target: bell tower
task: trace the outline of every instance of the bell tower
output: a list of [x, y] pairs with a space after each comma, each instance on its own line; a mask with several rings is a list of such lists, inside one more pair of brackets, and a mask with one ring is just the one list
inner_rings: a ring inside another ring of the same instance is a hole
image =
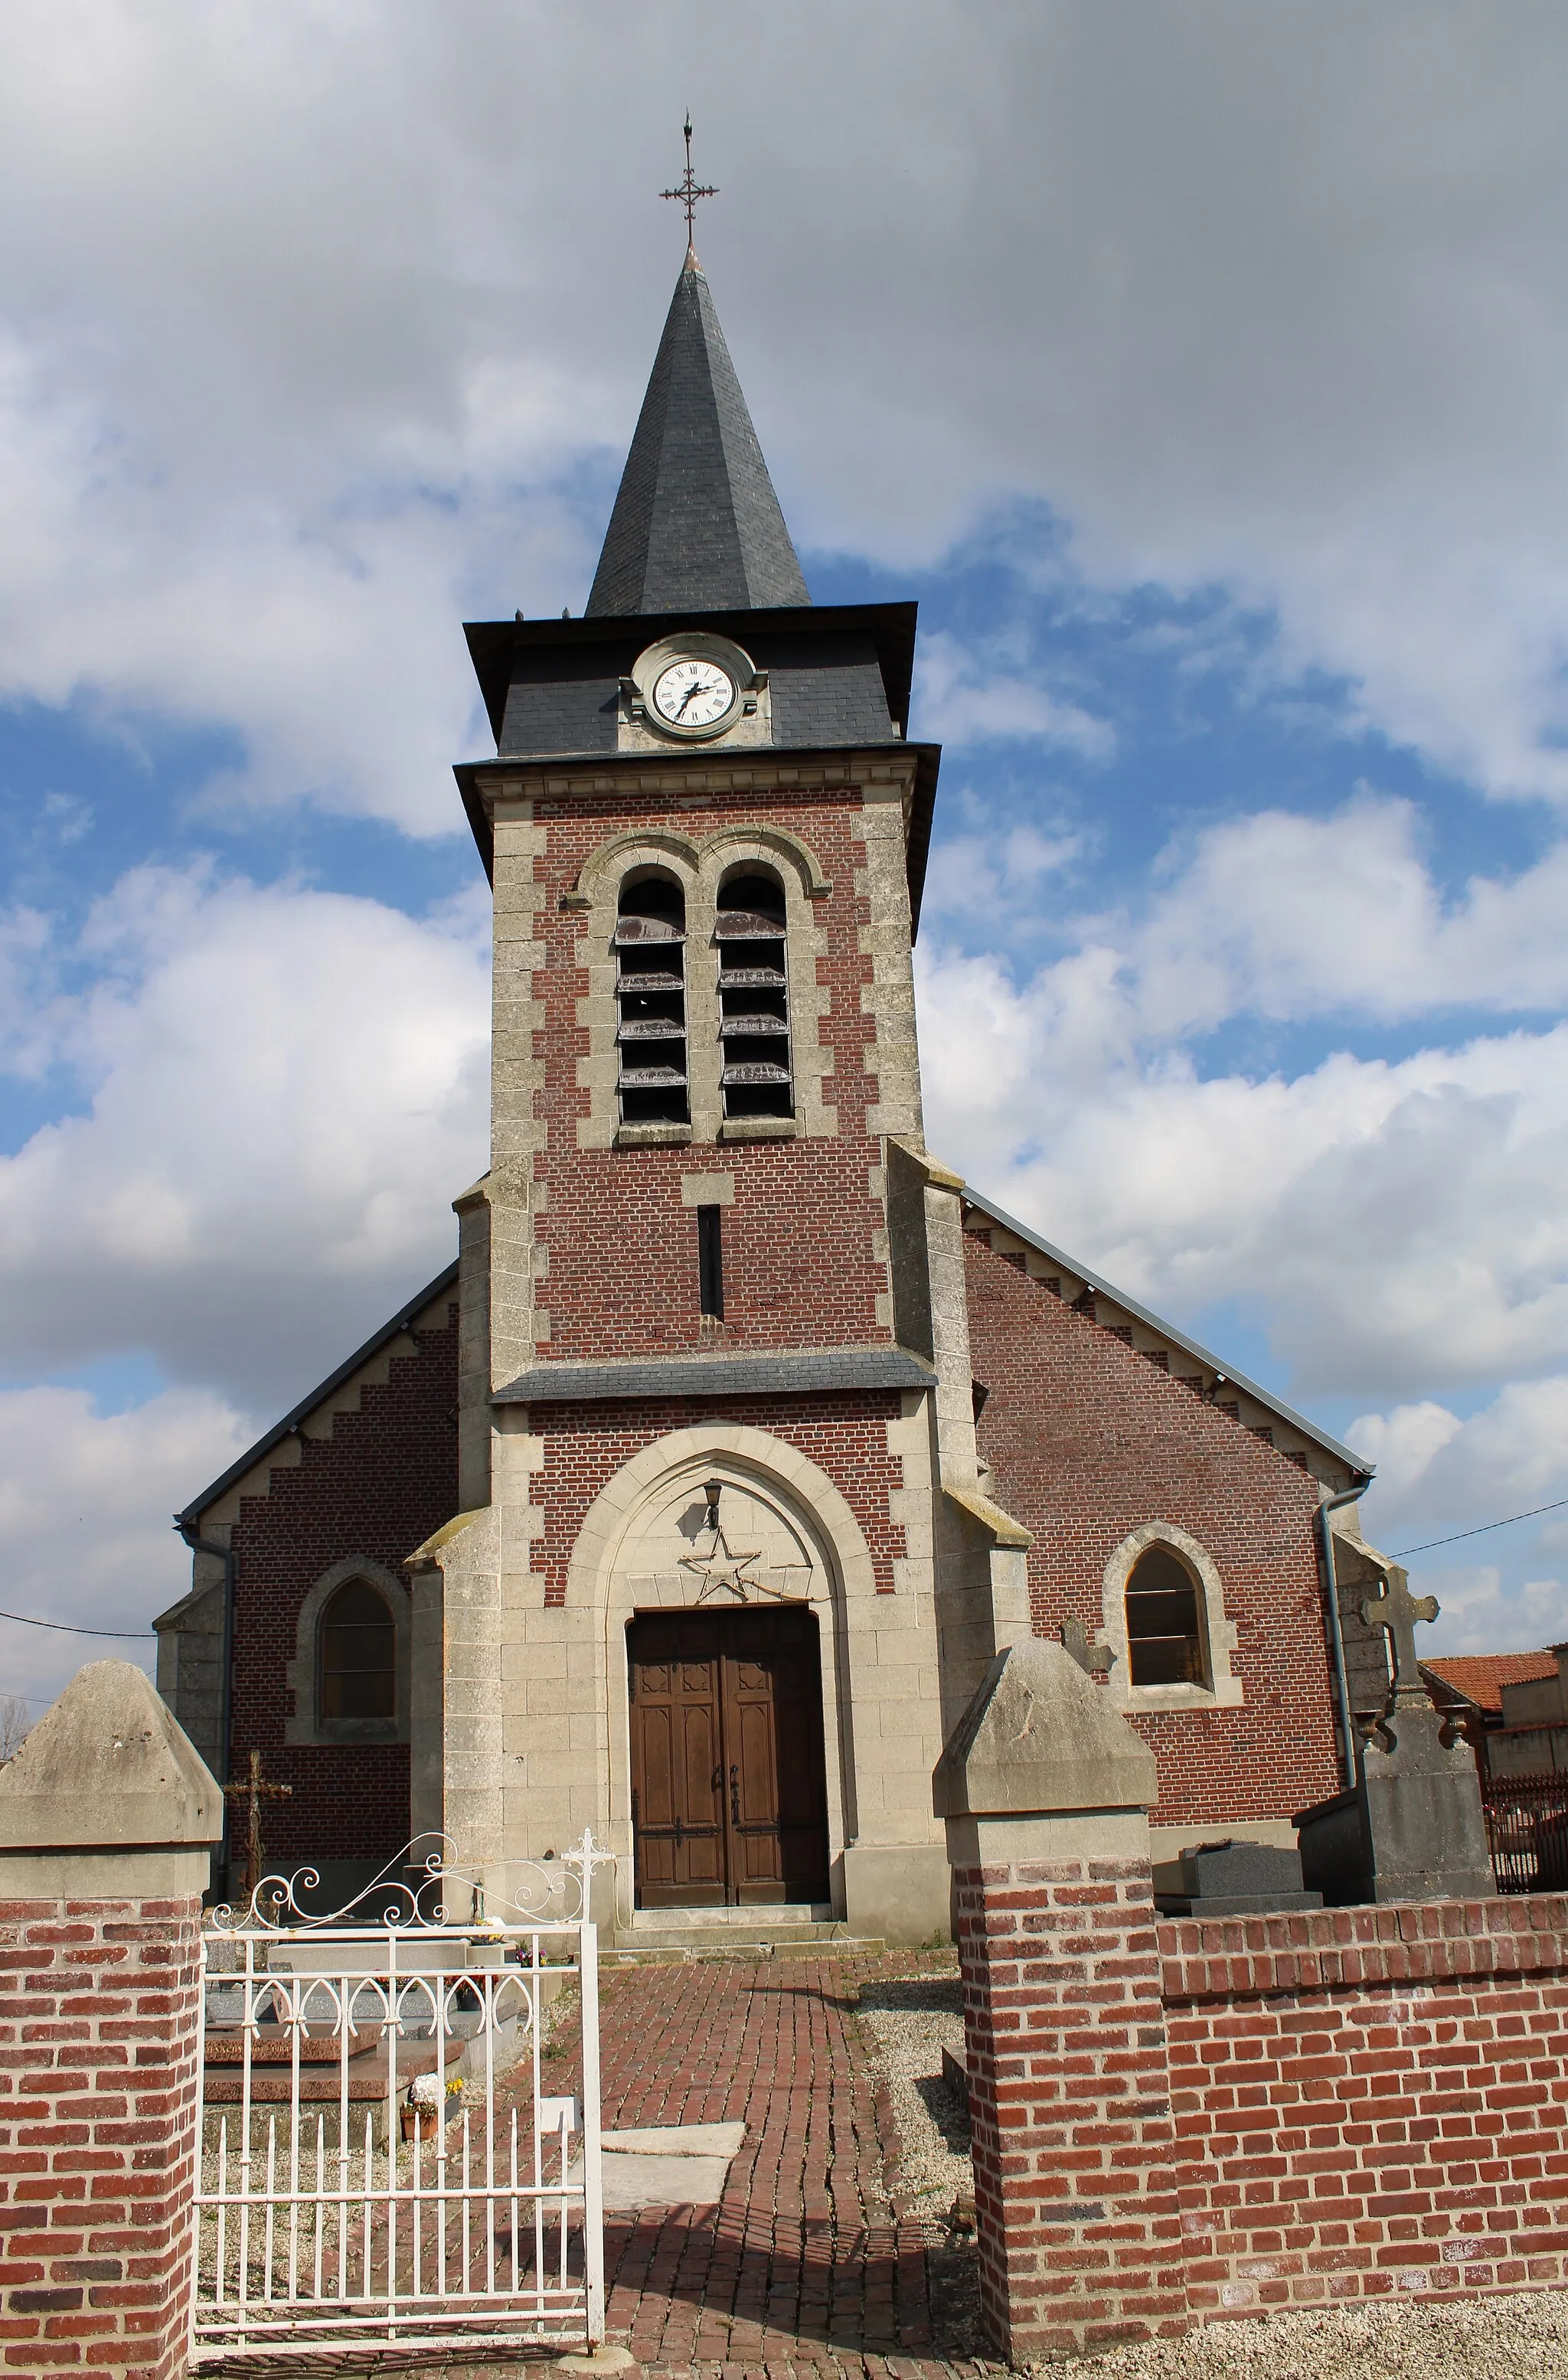
[[700, 1363], [704, 1396], [777, 1381], [777, 1357], [815, 1358], [825, 1385], [903, 1386], [892, 1307], [882, 1143], [921, 1133], [910, 960], [939, 754], [905, 739], [915, 633], [915, 605], [813, 606], [699, 262], [690, 253], [677, 282], [584, 616], [470, 625], [468, 639], [496, 735], [497, 756], [456, 773], [494, 889], [495, 935], [492, 1173], [469, 1208], [465, 1278], [464, 1503], [486, 1503], [499, 1408], [607, 1386], [603, 1367]]
[[[462, 1515], [422, 1556], [428, 1683], [415, 1748], [416, 1824], [444, 1827], [488, 1874], [592, 1830], [616, 1852], [616, 1923], [689, 1895], [826, 1901], [868, 1931], [921, 1939], [945, 1922], [946, 1873], [929, 1785], [960, 1673], [945, 1685], [938, 1609], [939, 1475], [976, 1477], [956, 1183], [924, 1158], [911, 965], [940, 752], [906, 738], [916, 605], [813, 605], [695, 251], [687, 250], [583, 616], [470, 625], [467, 633], [497, 749], [456, 775], [495, 895], [492, 1170], [457, 1205], [461, 1221]], [[820, 1841], [789, 1800], [799, 1780], [784, 1741], [820, 1703], [822, 1734], [800, 1756], [822, 1779]], [[772, 1718], [735, 1684], [765, 1609], [782, 1651]], [[706, 1717], [676, 1711], [660, 1629], [680, 1612], [682, 1676], [716, 1665]], [[753, 1783], [725, 1729], [763, 1748]], [[717, 1829], [702, 1875], [675, 1872]], [[943, 1257], [927, 1230], [933, 1196], [943, 1212]], [[693, 1769], [669, 1730], [708, 1747]]]

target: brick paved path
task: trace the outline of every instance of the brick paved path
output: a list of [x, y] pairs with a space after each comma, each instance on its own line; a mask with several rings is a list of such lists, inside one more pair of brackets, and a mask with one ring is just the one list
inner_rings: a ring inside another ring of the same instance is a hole
[[[856, 1985], [872, 1975], [912, 1973], [918, 1962], [907, 1957], [877, 1961], [726, 1961], [629, 1970], [605, 1979], [602, 2007], [602, 2070], [605, 2128], [743, 2120], [748, 2132], [719, 2207], [606, 2218], [605, 2248], [609, 2335], [649, 2371], [723, 2373], [724, 2380], [762, 2370], [914, 2379], [977, 2367], [970, 2331], [972, 2252], [949, 2248], [940, 2225], [899, 2218], [888, 2195], [883, 2152], [892, 2163], [891, 2121], [855, 2011]], [[575, 2087], [565, 2061], [557, 2088]]]

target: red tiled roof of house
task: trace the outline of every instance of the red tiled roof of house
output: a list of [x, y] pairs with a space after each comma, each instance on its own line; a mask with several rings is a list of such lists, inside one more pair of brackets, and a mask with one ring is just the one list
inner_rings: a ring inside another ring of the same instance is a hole
[[1502, 1686], [1557, 1676], [1558, 1663], [1550, 1650], [1491, 1656], [1446, 1657], [1427, 1660], [1421, 1665], [1484, 1711], [1501, 1717]]

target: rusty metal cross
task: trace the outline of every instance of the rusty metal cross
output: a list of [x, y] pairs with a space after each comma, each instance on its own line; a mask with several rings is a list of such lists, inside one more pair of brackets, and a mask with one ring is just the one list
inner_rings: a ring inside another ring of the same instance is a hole
[[247, 1858], [244, 1889], [247, 1896], [253, 1893], [260, 1880], [262, 1856], [261, 1824], [261, 1804], [263, 1799], [291, 1797], [292, 1787], [264, 1779], [262, 1774], [261, 1756], [258, 1749], [249, 1752], [248, 1775], [231, 1781], [225, 1789], [225, 1799], [233, 1805], [248, 1804]]
[[696, 203], [702, 199], [718, 194], [717, 186], [699, 185], [695, 178], [691, 160], [692, 123], [687, 111], [684, 126], [687, 162], [684, 175], [676, 187], [663, 190], [661, 194], [663, 199], [678, 200], [684, 204], [687, 218], [689, 248], [694, 247], [694, 222]]
[[1415, 1642], [1415, 1623], [1435, 1621], [1440, 1607], [1433, 1597], [1414, 1597], [1409, 1591], [1407, 1572], [1399, 1565], [1390, 1564], [1386, 1572], [1384, 1586], [1378, 1596], [1363, 1599], [1360, 1609], [1364, 1624], [1384, 1628], [1392, 1643], [1394, 1671], [1392, 1701], [1427, 1701], [1428, 1697], [1419, 1676], [1419, 1659]]

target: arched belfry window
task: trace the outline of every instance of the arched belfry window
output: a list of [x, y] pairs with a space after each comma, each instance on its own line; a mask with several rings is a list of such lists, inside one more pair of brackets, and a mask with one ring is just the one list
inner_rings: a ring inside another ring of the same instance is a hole
[[621, 888], [614, 937], [617, 974], [620, 1110], [623, 1122], [684, 1123], [689, 1121], [685, 990], [685, 900], [681, 885], [669, 874], [639, 873]]
[[1126, 1579], [1125, 1619], [1130, 1681], [1133, 1686], [1206, 1685], [1208, 1677], [1201, 1591], [1192, 1572], [1169, 1546], [1155, 1542], [1139, 1554]]
[[794, 1111], [786, 961], [786, 921], [784, 888], [776, 876], [758, 870], [733, 875], [722, 885], [718, 897], [715, 936], [720, 954], [722, 1079], [725, 1117], [791, 1116]]
[[355, 1578], [340, 1585], [322, 1608], [319, 1634], [319, 1711], [322, 1720], [392, 1719], [396, 1714], [396, 1630], [393, 1614], [381, 1592], [366, 1580]]

